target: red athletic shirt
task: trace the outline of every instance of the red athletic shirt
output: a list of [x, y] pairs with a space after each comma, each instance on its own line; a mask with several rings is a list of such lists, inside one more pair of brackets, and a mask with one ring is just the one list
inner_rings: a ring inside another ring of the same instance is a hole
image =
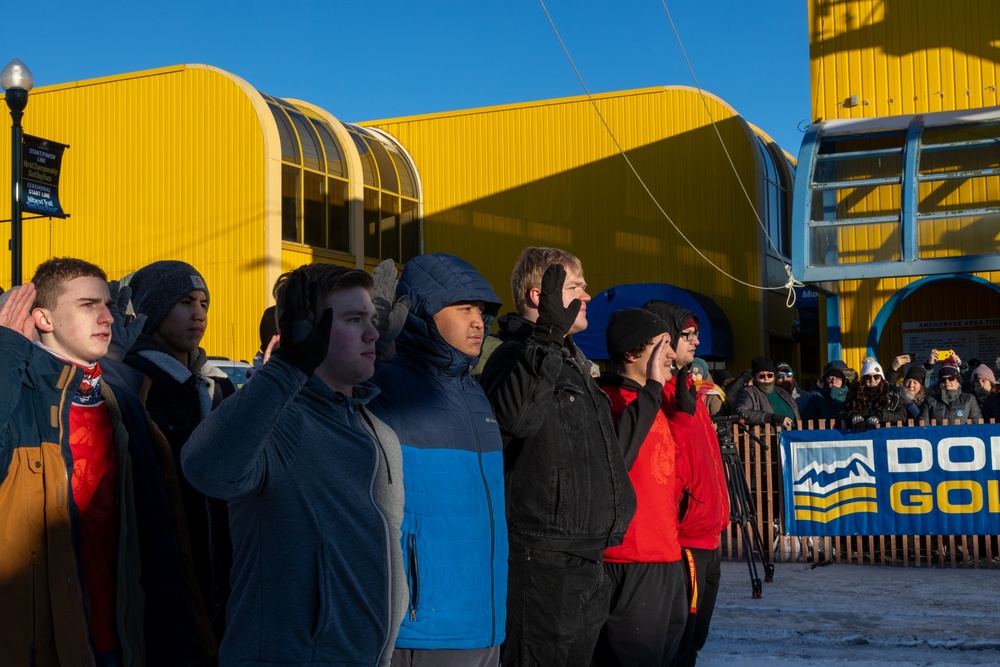
[[[637, 510], [627, 530], [622, 545], [605, 549], [605, 560], [609, 562], [636, 563], [675, 562], [681, 559], [677, 522], [678, 509], [675, 490], [675, 442], [667, 419], [661, 410], [657, 410], [656, 418], [641, 446], [629, 474], [637, 499]], [[625, 387], [607, 386], [602, 388], [611, 400], [613, 420], [617, 423], [627, 406], [636, 399], [636, 392]]]
[[[109, 652], [119, 650], [115, 623], [115, 604], [118, 520], [115, 505], [117, 478], [116, 453], [107, 406], [102, 399], [83, 406], [75, 400], [70, 409], [69, 430], [69, 442], [73, 460], [73, 471], [71, 481], [73, 497], [79, 511], [81, 531], [81, 555], [90, 609], [90, 628], [93, 641], [98, 651]], [[100, 372], [96, 366], [87, 373]], [[83, 385], [92, 384], [93, 380], [88, 378]]]

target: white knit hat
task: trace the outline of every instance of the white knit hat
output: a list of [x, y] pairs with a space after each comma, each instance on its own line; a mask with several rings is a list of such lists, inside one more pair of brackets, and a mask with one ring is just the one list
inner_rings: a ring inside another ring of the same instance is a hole
[[874, 357], [866, 357], [863, 361], [860, 375], [862, 378], [869, 375], [880, 375], [884, 381], [885, 377], [881, 366]]

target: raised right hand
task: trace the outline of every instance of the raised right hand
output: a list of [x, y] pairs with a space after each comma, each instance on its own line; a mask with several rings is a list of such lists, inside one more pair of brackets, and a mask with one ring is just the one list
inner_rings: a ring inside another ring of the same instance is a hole
[[0, 308], [0, 326], [10, 329], [19, 333], [32, 341], [38, 341], [39, 339], [34, 320], [31, 314], [32, 308], [36, 295], [36, 290], [34, 284], [30, 282], [24, 285], [13, 287], [5, 294], [6, 298]]
[[283, 360], [295, 366], [307, 375], [312, 375], [317, 367], [325, 360], [328, 352], [333, 313], [330, 308], [325, 309], [318, 323], [315, 322], [314, 305], [316, 301], [316, 283], [309, 281], [306, 273], [300, 269], [292, 272], [287, 281], [284, 292], [283, 309], [279, 318], [280, 343], [278, 349], [274, 350], [272, 356]]
[[541, 290], [539, 295], [538, 316], [535, 325], [535, 336], [543, 339], [561, 343], [571, 328], [582, 306], [582, 302], [578, 299], [574, 299], [567, 307], [563, 303], [563, 290], [566, 277], [565, 267], [560, 263], [555, 263], [548, 266], [542, 278]]

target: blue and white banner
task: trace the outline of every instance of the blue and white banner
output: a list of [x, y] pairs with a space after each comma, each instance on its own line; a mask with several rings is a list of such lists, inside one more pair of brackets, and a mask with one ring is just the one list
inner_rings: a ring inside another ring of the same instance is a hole
[[809, 536], [872, 535], [995, 535], [1000, 533], [1000, 424], [933, 427], [889, 427], [858, 434], [842, 430], [792, 431], [780, 434], [785, 512], [785, 532], [790, 535]]

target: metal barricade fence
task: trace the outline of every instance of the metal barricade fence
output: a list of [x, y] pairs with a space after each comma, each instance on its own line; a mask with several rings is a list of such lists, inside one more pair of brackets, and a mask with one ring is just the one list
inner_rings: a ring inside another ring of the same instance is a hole
[[[734, 424], [734, 435], [749, 489], [755, 505], [758, 527], [771, 562], [845, 563], [910, 567], [1000, 568], [1000, 535], [861, 535], [834, 537], [788, 536], [783, 533], [784, 505], [780, 449], [776, 432], [770, 425], [750, 427], [749, 431], [767, 445], [766, 449], [754, 442]], [[744, 559], [748, 548], [736, 524], [731, 523], [722, 536], [722, 558], [732, 561]], [[797, 427], [812, 430], [825, 430], [838, 427], [835, 422], [810, 421]], [[919, 424], [911, 421], [904, 425], [914, 426]], [[940, 425], [933, 421], [929, 425]]]

